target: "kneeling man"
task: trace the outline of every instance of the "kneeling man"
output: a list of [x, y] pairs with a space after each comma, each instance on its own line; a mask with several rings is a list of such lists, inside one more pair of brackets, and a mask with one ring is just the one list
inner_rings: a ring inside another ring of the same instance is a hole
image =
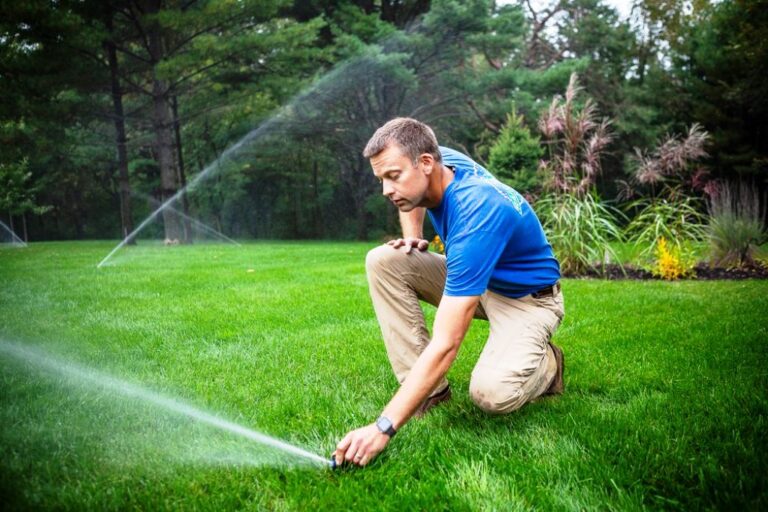
[[[366, 262], [370, 292], [392, 366], [401, 386], [375, 423], [348, 433], [336, 448], [335, 461], [365, 465], [384, 449], [392, 436], [414, 415], [420, 416], [452, 395], [445, 376], [474, 317], [490, 321], [490, 333], [470, 380], [470, 396], [477, 406], [490, 413], [506, 414], [541, 396], [563, 392], [563, 353], [549, 340], [565, 315], [559, 281], [559, 264], [532, 208], [518, 192], [495, 179], [486, 169], [458, 151], [439, 146], [430, 127], [410, 118], [394, 118], [376, 131], [363, 152], [383, 186], [383, 194], [398, 207], [404, 237], [369, 251]], [[425, 209], [445, 246], [446, 256], [426, 251], [429, 243], [421, 238]], [[426, 327], [420, 299], [437, 306], [432, 339]]]

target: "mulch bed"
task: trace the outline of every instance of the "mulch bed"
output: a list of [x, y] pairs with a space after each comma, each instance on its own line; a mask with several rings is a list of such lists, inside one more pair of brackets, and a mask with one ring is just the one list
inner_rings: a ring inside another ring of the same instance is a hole
[[[685, 279], [710, 280], [719, 280], [726, 279], [731, 280], [754, 279], [768, 279], [768, 267], [760, 266], [738, 269], [731, 269], [719, 267], [710, 267], [709, 265], [700, 263], [694, 267], [695, 277], [690, 277]], [[617, 264], [607, 264], [603, 273], [590, 268], [585, 275], [566, 275], [563, 277], [605, 279], [613, 280], [626, 279], [640, 280], [661, 279], [646, 270], [629, 265], [624, 266], [623, 270]]]

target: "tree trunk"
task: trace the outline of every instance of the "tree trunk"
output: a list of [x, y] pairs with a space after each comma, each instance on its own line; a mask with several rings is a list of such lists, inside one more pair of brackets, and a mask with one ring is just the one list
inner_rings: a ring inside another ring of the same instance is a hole
[[190, 218], [188, 197], [186, 191], [186, 180], [183, 156], [179, 117], [178, 114], [178, 103], [176, 95], [172, 95], [172, 107], [174, 130], [177, 150], [178, 172], [178, 179], [182, 192], [181, 196], [183, 212], [186, 216], [183, 221], [184, 235], [184, 239], [185, 243], [192, 243], [192, 230]]
[[9, 227], [12, 233], [15, 234], [15, 232], [13, 220], [13, 216], [11, 212], [9, 210], [8, 216], [9, 214]]
[[368, 213], [364, 205], [358, 208], [357, 223], [357, 240], [364, 241], [368, 241]]
[[399, 238], [399, 233], [401, 232], [401, 228], [399, 224], [399, 210], [391, 204], [387, 204], [386, 211], [386, 234], [394, 236]]
[[22, 212], [22, 225], [24, 241], [26, 243], [28, 243], [28, 234], [27, 225], [26, 212]]
[[313, 183], [314, 221], [314, 235], [318, 238], [323, 238], [324, 233], [323, 232], [322, 211], [320, 203], [318, 172], [318, 164], [317, 160], [313, 160]]
[[[149, 46], [153, 64], [152, 75], [152, 97], [153, 101], [152, 122], [155, 138], [154, 142], [160, 171], [161, 191], [161, 199], [163, 203], [175, 195], [178, 189], [178, 172], [176, 158], [176, 149], [174, 139], [172, 110], [170, 99], [171, 95], [167, 83], [159, 77], [157, 67], [164, 56], [164, 47], [162, 39], [161, 28], [156, 22], [152, 22], [148, 28]], [[184, 241], [182, 223], [178, 215], [169, 208], [162, 210], [164, 226], [165, 239], [171, 241]], [[155, 14], [159, 9], [159, 5], [154, 4], [150, 14]]]
[[[126, 142], [127, 144], [122, 96], [118, 75], [118, 64], [116, 48], [113, 40], [107, 40], [104, 44], [107, 50], [111, 79], [111, 90], [113, 103], [118, 163], [118, 175], [122, 237], [127, 238], [133, 230], [132, 208]], [[107, 16], [107, 27], [111, 37], [113, 28], [112, 11]], [[136, 244], [132, 238], [128, 243]]]

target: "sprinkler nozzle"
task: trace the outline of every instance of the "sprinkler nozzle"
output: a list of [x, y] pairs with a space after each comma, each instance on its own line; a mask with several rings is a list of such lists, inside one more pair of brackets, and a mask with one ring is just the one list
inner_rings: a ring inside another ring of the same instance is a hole
[[329, 463], [330, 469], [334, 470], [338, 468], [338, 465], [336, 461], [335, 457], [331, 457], [329, 461]]

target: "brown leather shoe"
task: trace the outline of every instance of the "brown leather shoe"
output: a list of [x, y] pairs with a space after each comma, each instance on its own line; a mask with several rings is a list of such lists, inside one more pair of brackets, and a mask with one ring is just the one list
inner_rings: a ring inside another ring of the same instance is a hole
[[452, 396], [450, 386], [447, 386], [444, 390], [436, 394], [431, 396], [424, 401], [419, 407], [414, 414], [414, 417], [419, 418], [423, 417], [430, 409], [436, 406], [440, 403], [450, 400]]
[[544, 394], [547, 395], [558, 395], [564, 393], [564, 380], [563, 376], [564, 372], [564, 356], [561, 348], [550, 342], [549, 344], [553, 351], [556, 360], [557, 368], [556, 373], [551, 384]]

